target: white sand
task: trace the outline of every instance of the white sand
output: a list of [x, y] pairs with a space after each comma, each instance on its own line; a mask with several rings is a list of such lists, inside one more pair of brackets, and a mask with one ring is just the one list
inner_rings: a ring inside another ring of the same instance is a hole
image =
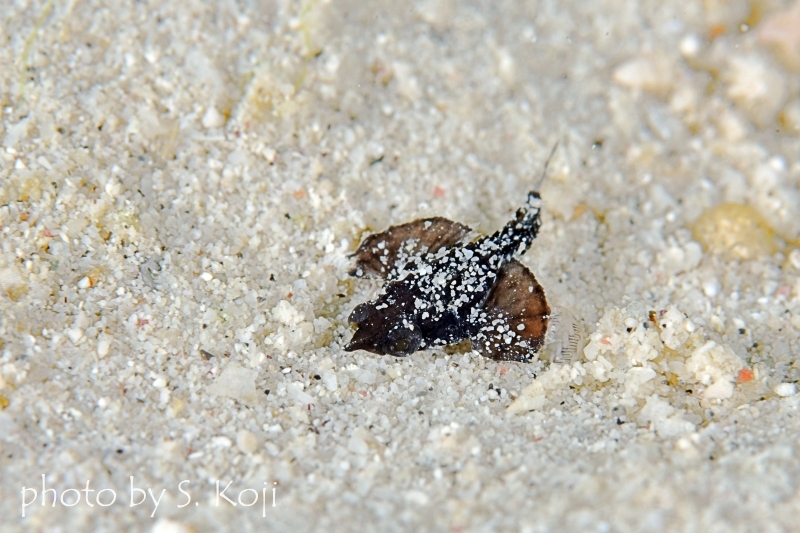
[[[711, 0], [704, 2], [387, 2], [363, 7], [364, 2], [101, 2], [3, 2], [0, 56], [0, 407], [0, 507], [3, 531], [436, 531], [796, 531], [800, 501], [799, 396], [800, 262], [800, 3]], [[443, 215], [489, 233], [504, 223], [530, 188], [555, 140], [561, 143], [542, 191], [546, 203], [543, 230], [523, 261], [535, 272], [562, 318], [543, 355], [560, 363], [500, 364], [460, 348], [419, 352], [402, 360], [341, 349], [353, 333], [346, 319], [353, 307], [374, 295], [377, 283], [348, 278], [349, 256], [364, 234], [421, 217]], [[574, 326], [582, 339], [579, 352], [570, 352], [564, 332]], [[233, 506], [217, 496], [217, 481], [230, 499], [255, 506]]]

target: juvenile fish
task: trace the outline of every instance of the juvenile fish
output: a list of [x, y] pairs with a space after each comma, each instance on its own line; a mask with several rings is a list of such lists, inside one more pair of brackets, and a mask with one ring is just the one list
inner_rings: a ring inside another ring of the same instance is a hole
[[378, 277], [386, 280], [376, 299], [356, 306], [348, 320], [359, 326], [345, 351], [364, 350], [378, 354], [405, 356], [418, 350], [470, 340], [473, 348], [485, 356], [496, 360], [530, 362], [543, 344], [551, 312], [543, 289], [531, 272], [517, 260], [530, 246], [540, 228], [541, 196], [533, 190], [513, 219], [495, 234], [469, 241], [470, 227], [439, 217], [416, 220], [367, 237], [354, 254], [355, 266], [350, 274], [359, 277]]

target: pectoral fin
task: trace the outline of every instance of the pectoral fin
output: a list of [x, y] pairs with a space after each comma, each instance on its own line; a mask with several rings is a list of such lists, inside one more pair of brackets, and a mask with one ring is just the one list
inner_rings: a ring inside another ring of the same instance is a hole
[[383, 232], [372, 235], [363, 240], [357, 251], [352, 255], [355, 259], [355, 266], [350, 272], [352, 276], [374, 278], [388, 278], [412, 259], [426, 253], [435, 253], [441, 249], [454, 246], [471, 231], [469, 227], [441, 217], [433, 217], [391, 227]]
[[489, 358], [504, 361], [530, 362], [543, 344], [549, 320], [550, 310], [543, 289], [530, 271], [516, 260], [512, 260], [502, 268], [481, 312], [475, 321], [478, 330], [470, 339], [474, 349]]

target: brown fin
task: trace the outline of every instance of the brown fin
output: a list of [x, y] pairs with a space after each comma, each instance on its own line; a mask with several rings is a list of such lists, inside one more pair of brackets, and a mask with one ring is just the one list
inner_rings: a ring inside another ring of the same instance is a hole
[[377, 277], [386, 278], [395, 270], [405, 265], [410, 258], [427, 253], [434, 253], [442, 248], [454, 246], [471, 231], [469, 227], [441, 217], [433, 217], [391, 227], [384, 232], [372, 235], [363, 240], [357, 251], [352, 255], [355, 259], [355, 267], [350, 271], [351, 275], [359, 277]]
[[478, 332], [470, 338], [472, 346], [484, 356], [495, 360], [508, 361], [530, 362], [544, 342], [549, 319], [550, 311], [543, 289], [529, 270], [516, 260], [512, 260], [502, 268], [481, 313], [476, 321], [479, 326]]

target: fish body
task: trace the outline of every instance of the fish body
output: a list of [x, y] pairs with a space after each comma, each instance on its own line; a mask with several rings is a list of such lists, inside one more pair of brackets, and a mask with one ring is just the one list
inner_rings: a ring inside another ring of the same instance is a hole
[[484, 355], [498, 360], [531, 361], [543, 343], [550, 312], [543, 290], [531, 272], [516, 260], [530, 247], [541, 226], [541, 196], [535, 191], [528, 194], [527, 201], [516, 213], [516, 217], [495, 233], [472, 241], [466, 240], [471, 231], [468, 227], [439, 217], [420, 220], [394, 227], [365, 239], [354, 255], [357, 264], [350, 274], [360, 277], [382, 277], [386, 282], [375, 299], [357, 306], [348, 319], [359, 327], [345, 350], [351, 351], [361, 349], [380, 354], [404, 356], [419, 350], [470, 340], [473, 347]]

